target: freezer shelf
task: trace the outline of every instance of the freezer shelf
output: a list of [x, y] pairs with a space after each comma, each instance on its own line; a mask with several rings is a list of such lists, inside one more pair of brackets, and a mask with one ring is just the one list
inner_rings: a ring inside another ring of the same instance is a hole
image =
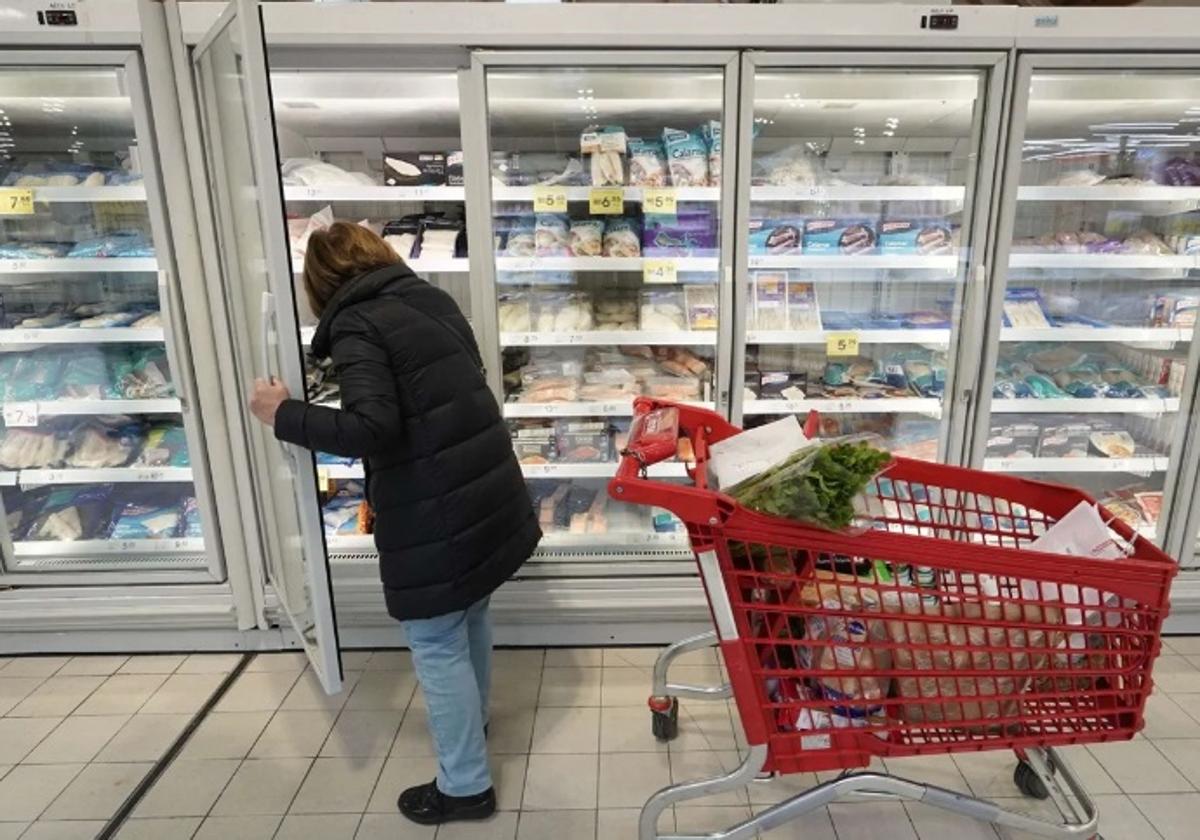
[[1047, 399], [1025, 398], [1009, 399], [992, 399], [992, 413], [1001, 414], [1028, 413], [1096, 414], [1165, 414], [1178, 412], [1180, 407], [1179, 398], [1134, 398], [1130, 399], [1084, 398], [1053, 398]]
[[33, 486], [51, 484], [128, 483], [190, 483], [194, 477], [191, 468], [181, 467], [122, 467], [93, 469], [73, 468], [49, 469], [29, 469], [20, 471], [17, 483], [23, 486]]
[[1080, 342], [1095, 343], [1110, 342], [1158, 344], [1168, 345], [1192, 340], [1193, 330], [1189, 328], [1155, 327], [1061, 327], [1039, 328], [1003, 328], [1001, 332], [1001, 342]]
[[1057, 253], [1018, 253], [1011, 254], [1009, 261], [1010, 268], [1053, 270], [1069, 269], [1090, 270], [1137, 270], [1184, 271], [1200, 267], [1200, 257], [1189, 255]]
[[414, 187], [372, 186], [303, 186], [285, 185], [284, 190], [284, 199], [289, 202], [315, 201], [320, 202], [413, 202], [436, 201], [461, 203], [465, 201], [465, 188], [449, 186], [418, 186]]
[[966, 188], [961, 186], [826, 185], [817, 184], [808, 186], [754, 186], [751, 190], [751, 201], [756, 202], [844, 202], [867, 203], [902, 202], [948, 202], [960, 210], [966, 198]]
[[881, 254], [860, 254], [856, 255], [834, 254], [806, 254], [780, 256], [772, 255], [749, 256], [748, 260], [749, 268], [869, 270], [909, 270], [932, 271], [953, 275], [958, 271], [960, 259], [957, 255]]
[[158, 261], [152, 257], [120, 258], [79, 258], [64, 257], [54, 258], [7, 260], [0, 259], [0, 274], [76, 274], [99, 273], [152, 273], [158, 271]]
[[990, 471], [1024, 473], [1129, 473], [1141, 475], [1165, 472], [1169, 465], [1169, 458], [1162, 456], [1148, 456], [1144, 457], [1120, 458], [1085, 457], [1081, 458], [1022, 458], [988, 457], [983, 460], [983, 469]]
[[52, 329], [0, 329], [0, 347], [16, 345], [74, 344], [143, 343], [163, 343], [165, 339], [164, 330], [160, 328], [56, 328]]
[[179, 414], [182, 410], [180, 399], [166, 398], [162, 399], [128, 400], [75, 400], [39, 401], [23, 404], [36, 407], [36, 414], [41, 417], [52, 416], [74, 416], [132, 414]]
[[[502, 406], [505, 419], [559, 417], [604, 416], [626, 417], [632, 415], [632, 400], [622, 401], [592, 402], [584, 403], [519, 403], [507, 402]], [[712, 410], [716, 405], [712, 402], [681, 401], [685, 404]]]
[[1200, 188], [1156, 185], [1126, 186], [1099, 185], [1080, 187], [1064, 186], [1021, 186], [1018, 190], [1017, 201], [1070, 203], [1075, 202], [1103, 202], [1127, 206], [1145, 215], [1162, 216], [1186, 213], [1200, 208]]
[[937, 418], [942, 416], [941, 401], [933, 398], [900, 397], [875, 399], [828, 399], [782, 400], [769, 399], [763, 400], [746, 400], [743, 410], [746, 415], [773, 415], [806, 413], [813, 410], [830, 414], [881, 414], [918, 413]]
[[18, 558], [73, 557], [85, 559], [91, 556], [173, 554], [204, 553], [204, 538], [189, 537], [151, 540], [90, 540], [68, 541], [14, 541], [14, 552]]
[[88, 187], [82, 186], [32, 187], [33, 203], [90, 203], [123, 202], [143, 202], [147, 199], [144, 185], [127, 185], [125, 186], [106, 186]]
[[950, 329], [890, 329], [888, 330], [751, 330], [747, 332], [747, 344], [782, 345], [805, 344], [826, 345], [831, 338], [846, 336], [852, 336], [861, 344], [915, 344], [945, 346], [949, 344]]
[[671, 263], [676, 272], [695, 272], [716, 273], [720, 267], [718, 258], [662, 256], [664, 257], [498, 257], [495, 261], [497, 272], [552, 272], [566, 271], [589, 272], [643, 272], [649, 263]]
[[[548, 185], [544, 187], [529, 187], [493, 185], [492, 190], [493, 201], [503, 201], [532, 203], [541, 188], [563, 192], [568, 201], [589, 201], [593, 188], [576, 186], [556, 187]], [[678, 202], [716, 202], [720, 200], [720, 189], [716, 187], [663, 187], [657, 189], [670, 191]], [[639, 203], [644, 199], [644, 188], [635, 186], [626, 186], [621, 188], [624, 202]]]
[[577, 332], [500, 332], [500, 344], [504, 347], [537, 346], [597, 346], [620, 345], [682, 346], [714, 346], [718, 343], [716, 331], [643, 331], [639, 330], [621, 331], [598, 330]]
[[[605, 479], [614, 477], [618, 463], [606, 462], [604, 463], [567, 463], [521, 464], [522, 474], [527, 478], [556, 478], [567, 479], [592, 478]], [[361, 464], [353, 465], [318, 465], [318, 474], [330, 480], [356, 480], [364, 478], [364, 471]], [[687, 478], [686, 466], [681, 463], [664, 463], [650, 466], [649, 475], [656, 478]]]

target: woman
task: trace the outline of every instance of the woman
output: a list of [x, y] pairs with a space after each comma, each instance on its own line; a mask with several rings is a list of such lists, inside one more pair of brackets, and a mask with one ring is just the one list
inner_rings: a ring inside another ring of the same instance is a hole
[[290, 398], [283, 384], [257, 380], [250, 408], [262, 422], [273, 425], [278, 439], [336, 455], [363, 458], [388, 613], [403, 623], [425, 699], [440, 769], [436, 781], [402, 792], [397, 805], [409, 819], [425, 825], [491, 816], [496, 807], [486, 750], [491, 649], [488, 597], [532, 555], [541, 534], [505, 424], [485, 378], [478, 349], [467, 320], [449, 295], [416, 276], [381, 238], [361, 225], [339, 222], [309, 238], [303, 281], [312, 310], [321, 318], [310, 348], [319, 359], [331, 355], [341, 390], [342, 409], [325, 408]]

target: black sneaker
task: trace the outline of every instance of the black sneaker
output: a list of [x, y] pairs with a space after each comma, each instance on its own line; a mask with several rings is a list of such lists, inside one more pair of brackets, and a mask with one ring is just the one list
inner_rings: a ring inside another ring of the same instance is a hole
[[435, 781], [403, 791], [398, 800], [398, 807], [402, 814], [410, 820], [421, 825], [439, 825], [448, 822], [486, 820], [496, 812], [496, 801], [494, 787], [474, 796], [460, 797], [447, 796], [439, 791]]

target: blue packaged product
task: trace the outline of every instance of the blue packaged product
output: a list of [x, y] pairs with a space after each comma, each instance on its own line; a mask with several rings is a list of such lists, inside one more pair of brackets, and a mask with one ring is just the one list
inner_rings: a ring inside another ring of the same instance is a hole
[[953, 236], [950, 226], [942, 221], [914, 219], [888, 219], [879, 223], [879, 248], [882, 253], [934, 255], [953, 253]]
[[111, 508], [112, 484], [58, 488], [48, 493], [37, 511], [30, 516], [19, 539], [34, 541], [70, 541], [103, 538], [107, 536]]
[[81, 241], [75, 244], [66, 256], [73, 258], [116, 258], [153, 257], [154, 253], [153, 247], [143, 234], [135, 232], [122, 232], [109, 234]]
[[801, 253], [802, 248], [805, 223], [803, 219], [793, 218], [752, 218], [749, 223], [749, 253], [753, 255], [784, 255]]
[[55, 258], [64, 256], [68, 251], [70, 246], [52, 242], [9, 242], [0, 244], [0, 259], [7, 260], [25, 260]]
[[178, 535], [180, 524], [180, 509], [177, 503], [167, 505], [130, 501], [125, 504], [118, 514], [112, 529], [111, 538], [121, 540], [145, 540], [168, 539]]
[[318, 451], [316, 454], [316, 461], [319, 466], [349, 466], [357, 463], [357, 459], [350, 456], [340, 456], [325, 452]]
[[[709, 120], [701, 125], [700, 132], [708, 148], [709, 186], [719, 187], [721, 185], [723, 144], [722, 139], [722, 126], [719, 120]], [[759, 127], [756, 123], [755, 130]]]
[[668, 166], [665, 148], [661, 142], [631, 137], [628, 141], [629, 169], [629, 185], [634, 186], [664, 187], [669, 184]]
[[0, 401], [9, 401], [16, 402], [54, 399], [57, 395], [66, 357], [56, 350], [31, 353], [20, 357], [15, 364], [11, 375], [0, 382]]
[[663, 142], [666, 152], [671, 182], [674, 187], [703, 187], [709, 185], [708, 157], [708, 148], [703, 138], [699, 133], [670, 128], [663, 128]]
[[857, 255], [871, 252], [875, 249], [877, 242], [876, 232], [871, 223], [865, 220], [825, 219], [810, 219], [805, 222], [802, 248], [805, 252], [816, 253], [839, 253], [847, 255]]
[[643, 237], [643, 251], [648, 256], [660, 255], [669, 256], [703, 256], [716, 254], [719, 238], [716, 217], [710, 209], [681, 211], [674, 217], [653, 215], [647, 216]]
[[201, 514], [197, 501], [194, 497], [188, 496], [181, 501], [180, 508], [178, 536], [182, 538], [204, 538]]

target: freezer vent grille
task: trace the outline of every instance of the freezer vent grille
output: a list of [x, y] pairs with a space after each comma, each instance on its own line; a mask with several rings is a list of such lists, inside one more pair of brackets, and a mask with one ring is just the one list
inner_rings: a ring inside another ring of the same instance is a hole
[[333, 552], [329, 553], [329, 558], [331, 562], [378, 562], [379, 556], [377, 552], [369, 551], [361, 551], [359, 552]]
[[581, 549], [576, 550], [560, 549], [539, 549], [530, 560], [530, 563], [578, 560], [584, 558], [607, 561], [636, 562], [671, 561], [689, 560], [693, 558], [692, 552], [681, 549]]
[[18, 558], [15, 569], [24, 572], [105, 571], [128, 570], [135, 571], [172, 570], [202, 570], [204, 566], [202, 556], [191, 554], [113, 555], [95, 555], [88, 557], [52, 557]]

